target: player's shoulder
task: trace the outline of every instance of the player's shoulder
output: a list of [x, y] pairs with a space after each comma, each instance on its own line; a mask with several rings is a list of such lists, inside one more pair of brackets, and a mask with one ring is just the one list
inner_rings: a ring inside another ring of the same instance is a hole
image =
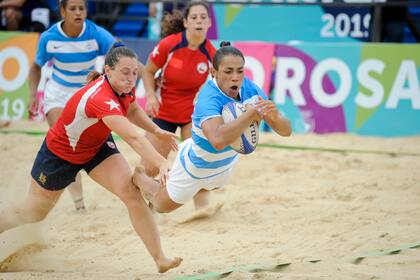
[[245, 76], [242, 85], [242, 90], [244, 90], [246, 92], [253, 92], [259, 89], [259, 87], [250, 79], [246, 77]]
[[90, 37], [96, 37], [100, 38], [104, 33], [109, 33], [107, 30], [93, 22], [87, 19], [85, 21], [85, 30], [86, 30], [85, 34]]
[[210, 79], [203, 84], [203, 85], [199, 93], [204, 92], [208, 95], [212, 95], [216, 93], [218, 89], [216, 84], [215, 84], [214, 80]]
[[96, 31], [100, 31], [105, 30], [104, 28], [91, 21], [88, 19], [86, 19], [85, 22], [85, 27], [87, 30]]
[[241, 87], [242, 97], [244, 100], [248, 99], [252, 98], [250, 99], [256, 98], [256, 96], [260, 96], [264, 99], [266, 99], [266, 95], [262, 89], [255, 83], [250, 79], [246, 77], [245, 77]]
[[209, 80], [205, 82], [205, 83], [202, 87], [198, 96], [197, 104], [195, 105], [200, 106], [204, 106], [204, 107], [210, 104], [215, 102], [217, 103], [220, 98], [220, 91], [217, 87], [213, 80]]
[[63, 37], [63, 35], [60, 31], [59, 24], [61, 24], [61, 22], [57, 22], [50, 27], [48, 29], [41, 33], [40, 38], [40, 40], [52, 40], [57, 39]]
[[182, 32], [178, 32], [180, 33], [175, 33], [167, 36], [160, 40], [159, 44], [161, 45], [174, 46], [175, 46], [182, 42]]
[[205, 47], [208, 51], [214, 53], [212, 52], [216, 52], [216, 49], [211, 41], [212, 40], [206, 39], [205, 43]]

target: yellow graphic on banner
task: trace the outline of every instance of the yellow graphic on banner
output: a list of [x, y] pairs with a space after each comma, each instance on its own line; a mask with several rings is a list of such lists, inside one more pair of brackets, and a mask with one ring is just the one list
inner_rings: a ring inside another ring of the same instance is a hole
[[27, 105], [29, 93], [28, 76], [30, 67], [34, 60], [36, 51], [39, 34], [37, 33], [11, 32], [0, 32], [0, 119], [7, 120], [18, 120], [27, 117]]

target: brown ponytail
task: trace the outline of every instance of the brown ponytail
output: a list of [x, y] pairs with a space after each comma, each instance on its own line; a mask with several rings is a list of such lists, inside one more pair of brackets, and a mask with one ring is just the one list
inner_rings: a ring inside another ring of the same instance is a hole
[[101, 75], [98, 71], [94, 70], [90, 72], [89, 71], [89, 75], [88, 73], [86, 80], [87, 78], [87, 83], [89, 83], [95, 80], [101, 76]]

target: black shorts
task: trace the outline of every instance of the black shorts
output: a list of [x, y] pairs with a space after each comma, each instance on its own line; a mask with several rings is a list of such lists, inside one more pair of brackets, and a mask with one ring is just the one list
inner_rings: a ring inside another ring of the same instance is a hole
[[158, 125], [161, 129], [174, 133], [175, 133], [178, 127], [182, 127], [189, 124], [191, 122], [183, 123], [175, 123], [171, 122], [156, 118], [152, 118], [153, 122]]
[[32, 178], [41, 186], [47, 190], [56, 191], [63, 189], [73, 182], [74, 182], [78, 172], [83, 169], [88, 173], [108, 157], [119, 152], [111, 135], [110, 135], [98, 152], [91, 160], [83, 164], [74, 164], [60, 158], [51, 152], [48, 148], [45, 139], [37, 155], [32, 168], [31, 173]]

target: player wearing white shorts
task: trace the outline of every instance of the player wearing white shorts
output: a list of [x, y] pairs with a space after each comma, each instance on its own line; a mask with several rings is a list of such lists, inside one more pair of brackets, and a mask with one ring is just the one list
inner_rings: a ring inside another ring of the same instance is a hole
[[[37, 114], [39, 105], [36, 96], [41, 74], [41, 68], [48, 62], [52, 63], [52, 74], [47, 83], [44, 92], [44, 110], [49, 126], [52, 127], [56, 122], [67, 102], [76, 91], [86, 84], [86, 79], [89, 72], [95, 69], [97, 58], [106, 54], [116, 40], [109, 32], [86, 19], [87, 15], [87, 11], [86, 0], [60, 0], [60, 12], [63, 19], [41, 34], [38, 44], [35, 60], [30, 70], [29, 77], [30, 94], [28, 110], [31, 115]], [[76, 180], [69, 189], [75, 205], [76, 210], [85, 210], [83, 198], [80, 173]]]
[[[192, 131], [192, 138], [187, 140], [180, 144], [179, 151], [174, 163], [167, 182], [166, 187], [159, 186], [157, 182], [145, 175], [142, 167], [136, 168], [133, 178], [134, 183], [142, 189], [144, 194], [158, 212], [169, 212], [181, 206], [191, 199], [196, 193], [202, 189], [210, 190], [221, 187], [227, 183], [233, 167], [237, 161], [238, 153], [232, 149], [229, 145], [234, 142], [253, 121], [265, 120], [275, 132], [282, 136], [288, 136], [292, 133], [289, 121], [281, 115], [272, 101], [268, 100], [262, 90], [250, 80], [244, 77], [244, 56], [239, 50], [231, 46], [229, 42], [222, 42], [213, 59], [213, 65], [212, 74], [214, 79], [207, 82], [199, 93], [192, 117], [193, 124]], [[244, 103], [248, 110], [232, 122], [224, 123], [222, 117], [222, 110], [225, 104], [231, 101]]]

